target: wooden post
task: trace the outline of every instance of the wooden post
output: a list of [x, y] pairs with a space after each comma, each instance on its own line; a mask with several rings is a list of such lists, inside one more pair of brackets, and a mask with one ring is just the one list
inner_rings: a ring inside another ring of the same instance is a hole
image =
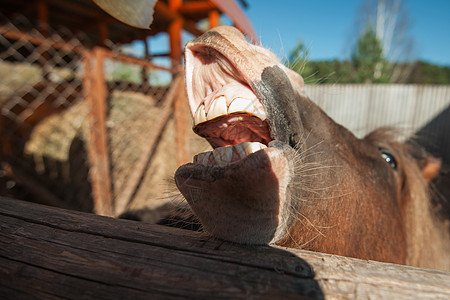
[[[142, 79], [142, 86], [148, 86], [149, 84], [149, 77], [148, 72], [149, 70], [144, 66], [142, 66], [141, 81]], [[146, 35], [143, 40], [144, 46], [144, 58], [147, 62], [150, 58], [149, 44], [148, 39]]]
[[106, 23], [105, 22], [101, 22], [98, 24], [99, 38], [99, 43], [101, 46], [105, 46], [106, 45], [106, 41], [108, 37], [108, 28]]
[[178, 9], [182, 6], [182, 0], [169, 0], [169, 7], [172, 12], [177, 16], [170, 24], [168, 29], [171, 54], [173, 68], [177, 68], [181, 64], [182, 54], [182, 45], [181, 36], [183, 25], [183, 20], [177, 13]]
[[[176, 132], [177, 164], [181, 165], [189, 161], [186, 148], [187, 146], [187, 130], [189, 127], [189, 121], [186, 112], [187, 106], [185, 96], [184, 98], [185, 93], [184, 89], [180, 89], [179, 94], [174, 103], [174, 116]], [[183, 19], [177, 12], [182, 4], [182, 0], [169, 0], [169, 7], [176, 17], [169, 26], [168, 32], [169, 32], [170, 45], [173, 73], [177, 72], [180, 68], [182, 60], [182, 43], [181, 36], [183, 25]]]
[[[48, 38], [49, 32], [49, 24], [48, 7], [46, 1], [41, 0], [41, 1], [36, 2], [37, 22], [38, 31], [46, 38]], [[39, 47], [37, 48], [39, 55], [38, 62], [42, 69], [43, 79], [49, 80], [50, 73], [52, 68], [48, 65], [49, 57], [49, 53], [47, 52], [45, 47]]]
[[[109, 154], [107, 140], [106, 115], [107, 111], [106, 104], [107, 89], [104, 74], [103, 65], [104, 59], [101, 48], [97, 47], [91, 51], [86, 50], [83, 63], [85, 71], [83, 81], [83, 90], [85, 99], [89, 107], [89, 133], [88, 152], [91, 165], [91, 170], [90, 174], [92, 185], [94, 204], [94, 210], [96, 214], [113, 216], [113, 208], [111, 196], [111, 182], [110, 175]], [[95, 62], [95, 67], [90, 66]]]
[[48, 9], [47, 2], [42, 0], [37, 2], [36, 3], [36, 7], [38, 24], [38, 29], [41, 34], [46, 37], [48, 36], [49, 30], [49, 24]]
[[219, 25], [219, 17], [220, 15], [218, 10], [215, 9], [209, 12], [209, 27], [210, 29]]

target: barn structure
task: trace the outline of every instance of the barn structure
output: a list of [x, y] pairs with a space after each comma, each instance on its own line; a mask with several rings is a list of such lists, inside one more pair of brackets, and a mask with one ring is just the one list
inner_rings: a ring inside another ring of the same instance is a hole
[[[174, 122], [173, 161], [179, 164], [188, 160], [187, 131], [190, 121], [187, 115], [180, 69], [182, 62], [183, 36], [196, 37], [225, 19], [254, 39], [255, 33], [242, 8], [247, 5], [245, 1], [202, 1], [162, 0], [156, 2], [151, 29], [134, 28], [111, 17], [90, 0], [62, 1], [45, 0], [27, 1], [7, 1], [1, 3], [0, 71], [3, 78], [0, 82], [1, 195], [62, 207], [115, 216], [123, 212], [138, 192], [155, 149], [169, 120]], [[152, 49], [152, 37], [163, 39], [167, 44], [165, 53]], [[124, 53], [124, 46], [141, 49], [138, 57]]]

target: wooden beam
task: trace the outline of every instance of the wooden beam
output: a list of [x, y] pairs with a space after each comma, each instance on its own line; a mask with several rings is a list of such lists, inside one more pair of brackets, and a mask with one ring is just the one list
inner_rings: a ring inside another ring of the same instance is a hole
[[100, 47], [96, 47], [92, 52], [86, 51], [83, 60], [84, 73], [83, 82], [83, 94], [90, 110], [89, 117], [89, 139], [87, 144], [87, 148], [91, 167], [90, 177], [91, 177], [94, 205], [94, 211], [98, 214], [112, 216], [114, 210], [112, 202], [108, 144], [107, 139], [106, 116], [107, 111], [106, 104], [107, 89], [104, 74], [104, 56]]
[[423, 269], [271, 246], [247, 246], [218, 241], [208, 237], [201, 233], [126, 220], [115, 219], [39, 205], [0, 197], [0, 293], [4, 299], [52, 298], [78, 299], [82, 298], [101, 299], [203, 299], [207, 298], [224, 299], [259, 298], [272, 299], [413, 299], [450, 299], [450, 272]]
[[185, 20], [183, 24], [183, 28], [187, 31], [195, 36], [199, 36], [205, 33], [205, 32], [197, 28], [196, 23], [190, 20]]
[[[73, 52], [84, 55], [88, 50], [82, 47], [78, 46], [73, 46], [72, 44], [60, 42], [55, 42], [52, 40], [33, 36], [29, 34], [21, 32], [8, 30], [5, 26], [0, 26], [0, 31], [3, 36], [10, 39], [22, 40], [26, 40], [35, 45], [43, 45], [43, 48], [54, 48], [63, 50], [69, 52]], [[171, 72], [171, 69], [169, 68], [157, 65], [149, 61], [146, 61], [139, 58], [122, 54], [117, 53], [104, 49], [99, 48], [97, 51], [101, 51], [103, 55], [109, 58], [113, 59], [118, 60], [125, 63], [136, 64], [147, 68], [151, 68]], [[168, 56], [169, 54], [164, 54], [164, 56]]]
[[215, 6], [209, 1], [190, 1], [192, 2], [188, 2], [184, 3], [179, 7], [178, 12], [182, 14], [188, 14], [201, 13], [208, 14], [211, 10], [215, 9]]
[[179, 8], [180, 8], [182, 4], [182, 0], [169, 0], [169, 7], [171, 11], [175, 17], [171, 22], [168, 29], [171, 54], [172, 61], [173, 67], [177, 67], [181, 64], [182, 54], [182, 42], [181, 37], [183, 25], [183, 19], [177, 12]]
[[121, 54], [102, 48], [97, 48], [99, 49], [95, 50], [101, 52], [103, 56], [116, 60], [120, 61], [125, 63], [134, 64], [148, 68], [151, 68], [164, 71], [171, 72], [172, 70], [173, 69], [157, 65], [149, 61], [143, 60], [139, 58], [131, 56], [129, 56]]
[[160, 57], [170, 57], [170, 52], [166, 52], [168, 53], [155, 53], [150, 55], [151, 58]]
[[92, 1], [86, 2], [87, 5], [84, 3], [80, 3], [80, 1], [71, 1], [49, 0], [45, 0], [51, 3], [52, 7], [56, 7], [60, 10], [65, 10], [73, 13], [79, 15], [85, 16], [97, 21], [106, 21], [103, 19], [107, 18], [111, 20], [118, 21], [112, 17], [100, 8]]
[[36, 2], [37, 20], [38, 26], [38, 30], [45, 36], [47, 36], [49, 32], [49, 19], [47, 1], [41, 0]]
[[[183, 92], [180, 91], [174, 102], [174, 116], [176, 135], [177, 163], [180, 165], [186, 163], [188, 159], [186, 150], [187, 144], [187, 138], [186, 131], [189, 126], [189, 122], [186, 117], [186, 99], [184, 96], [184, 89], [182, 89]], [[181, 36], [183, 25], [183, 19], [177, 12], [182, 4], [182, 0], [169, 0], [169, 7], [172, 12], [178, 16], [171, 22], [168, 29], [172, 64], [174, 72], [181, 67], [182, 59], [182, 43]]]
[[43, 48], [54, 48], [63, 50], [69, 52], [73, 52], [83, 54], [86, 49], [82, 47], [73, 45], [68, 43], [58, 42], [52, 41], [54, 40], [34, 36], [23, 32], [9, 30], [6, 26], [0, 26], [0, 31], [3, 36], [10, 39], [21, 40], [26, 40], [31, 43], [37, 45], [43, 45]]
[[180, 18], [185, 21], [182, 24], [183, 28], [190, 33], [196, 36], [198, 36], [204, 33], [203, 31], [199, 30], [194, 22], [188, 20], [184, 20], [183, 16], [178, 13], [178, 9], [182, 6], [179, 3], [178, 6], [174, 6], [175, 8], [173, 9], [169, 6], [161, 1], [157, 1], [155, 5], [155, 16], [156, 14], [160, 17], [168, 22], [172, 22]]
[[[144, 45], [144, 59], [145, 61], [149, 61], [151, 57], [150, 54], [150, 50], [148, 37], [146, 36], [144, 36], [142, 40], [142, 41]], [[142, 84], [148, 86], [149, 82], [149, 76], [147, 68], [143, 67], [142, 66], [141, 74], [141, 78]]]
[[209, 27], [210, 29], [219, 25], [219, 19], [220, 15], [218, 11], [216, 10], [211, 10], [209, 13]]
[[99, 38], [99, 45], [104, 46], [106, 45], [106, 42], [108, 38], [108, 26], [106, 22], [99, 22], [97, 26], [98, 26]]
[[175, 20], [170, 24], [168, 29], [170, 46], [171, 56], [173, 67], [178, 67], [176, 66], [181, 65], [182, 55], [182, 48], [181, 33], [183, 20], [180, 18]]
[[258, 42], [258, 38], [255, 32], [251, 23], [246, 15], [242, 10], [235, 0], [226, 1], [218, 0], [211, 0], [217, 8], [223, 13], [228, 16], [235, 26], [241, 30], [245, 34], [254, 42]]

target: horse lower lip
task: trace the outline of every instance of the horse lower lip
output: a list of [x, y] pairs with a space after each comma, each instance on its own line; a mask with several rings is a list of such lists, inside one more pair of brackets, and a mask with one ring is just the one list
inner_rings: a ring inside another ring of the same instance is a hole
[[[290, 171], [289, 162], [284, 153], [278, 149], [269, 147], [247, 156], [239, 162], [222, 167], [206, 167], [196, 164], [189, 164], [182, 166], [176, 171], [175, 180], [178, 187], [201, 222], [206, 231], [217, 237], [227, 240], [241, 243], [260, 244], [268, 243], [274, 238], [278, 223], [279, 206], [285, 201], [285, 195]], [[240, 226], [229, 226], [232, 222]], [[272, 172], [273, 167], [280, 172]]]

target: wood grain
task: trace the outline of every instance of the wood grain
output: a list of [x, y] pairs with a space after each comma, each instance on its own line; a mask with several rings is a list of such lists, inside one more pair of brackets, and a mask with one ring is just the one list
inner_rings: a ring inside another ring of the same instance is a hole
[[334, 298], [450, 299], [450, 273], [355, 259], [324, 254], [269, 246], [244, 246], [218, 241], [200, 233], [60, 209], [0, 197], [0, 293], [3, 299], [32, 298], [62, 298], [77, 299], [84, 298], [107, 299], [125, 298], [129, 299], [224, 298], [284, 298], [309, 298], [313, 299]]

